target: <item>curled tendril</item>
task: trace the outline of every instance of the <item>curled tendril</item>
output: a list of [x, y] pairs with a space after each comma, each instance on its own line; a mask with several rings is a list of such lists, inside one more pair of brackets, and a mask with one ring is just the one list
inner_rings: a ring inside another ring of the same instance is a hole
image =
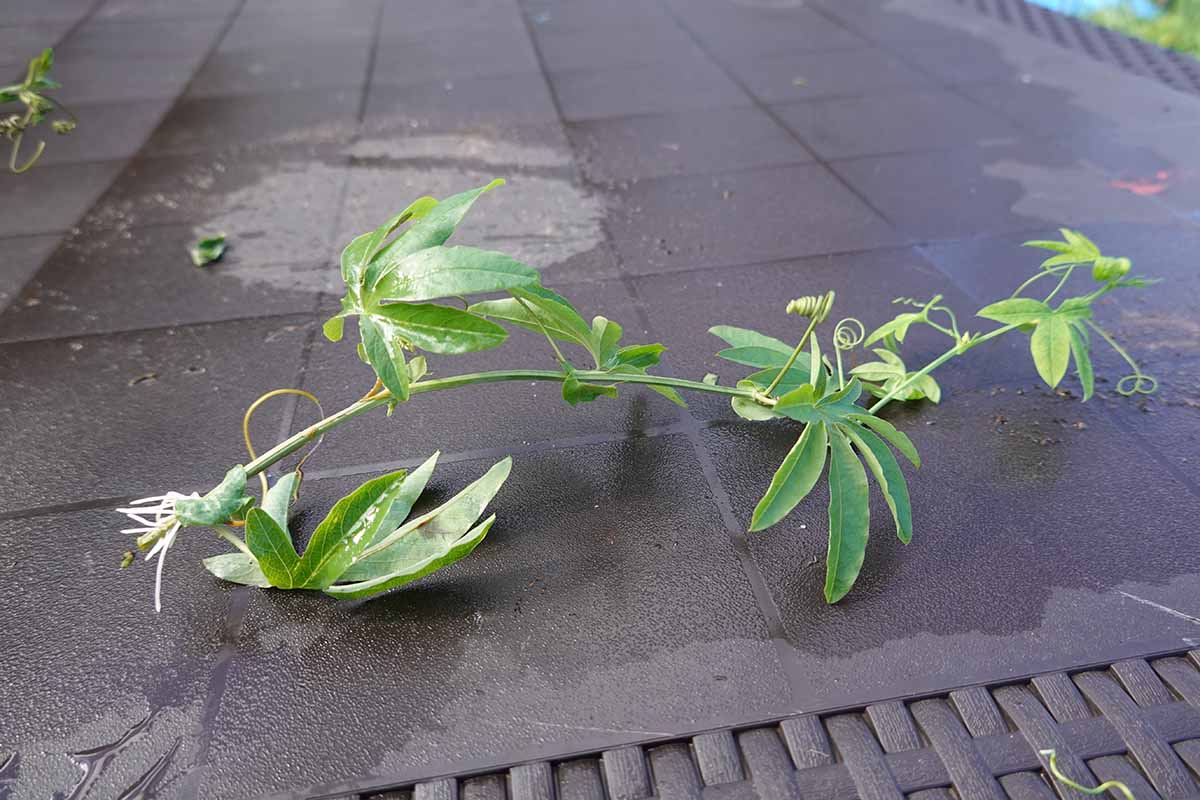
[[[257, 398], [247, 409], [243, 418], [243, 438], [251, 461], [257, 457], [252, 444], [249, 428], [251, 417], [262, 404], [273, 397], [285, 395], [294, 395], [302, 397], [314, 403], [322, 419], [325, 415], [322, 406], [316, 397], [310, 393], [303, 390], [291, 388], [283, 388], [270, 391]], [[299, 461], [296, 467], [296, 472], [300, 471], [305, 461], [314, 454], [323, 441], [323, 433], [313, 446]], [[259, 477], [262, 487], [264, 498], [269, 489], [265, 472], [260, 472]]]
[[1135, 394], [1152, 394], [1158, 389], [1158, 381], [1153, 377], [1139, 371], [1122, 377], [1116, 385], [1116, 391], [1123, 396], [1131, 396]]
[[787, 304], [786, 313], [810, 318], [814, 324], [819, 324], [825, 321], [828, 317], [832, 308], [835, 297], [835, 292], [831, 290], [822, 295], [814, 296], [805, 296], [794, 299]]
[[862, 322], [856, 318], [848, 317], [839, 321], [833, 330], [833, 338], [835, 346], [838, 350], [848, 351], [853, 349], [863, 342], [866, 336], [865, 328]]

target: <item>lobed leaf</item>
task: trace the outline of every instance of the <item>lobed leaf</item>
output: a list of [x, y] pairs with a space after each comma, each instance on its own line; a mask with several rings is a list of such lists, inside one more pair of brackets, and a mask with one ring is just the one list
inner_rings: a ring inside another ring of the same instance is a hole
[[915, 447], [909, 438], [902, 432], [898, 430], [886, 420], [864, 411], [863, 413], [853, 413], [848, 415], [849, 419], [871, 429], [903, 454], [916, 467], [920, 468], [920, 458]]
[[508, 334], [503, 328], [484, 318], [460, 309], [432, 304], [398, 303], [380, 306], [374, 309], [371, 316], [383, 318], [389, 323], [393, 331], [414, 347], [436, 354], [457, 354], [479, 351], [496, 347], [505, 341]]
[[806, 426], [797, 441], [774, 474], [770, 486], [755, 508], [751, 520], [750, 531], [759, 531], [774, 525], [788, 515], [800, 501], [809, 494], [819, 479], [824, 469], [828, 444], [826, 423], [815, 422]]
[[419, 251], [385, 268], [374, 282], [365, 284], [367, 307], [372, 310], [387, 301], [403, 301], [414, 302], [500, 291], [537, 285], [541, 279], [537, 271], [500, 252], [462, 246], [450, 247], [433, 247]]

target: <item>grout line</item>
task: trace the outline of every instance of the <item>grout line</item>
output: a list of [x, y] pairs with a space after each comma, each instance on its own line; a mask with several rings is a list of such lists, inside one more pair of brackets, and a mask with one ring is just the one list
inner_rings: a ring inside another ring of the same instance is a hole
[[374, 77], [381, 37], [382, 26], [386, 5], [380, 0], [377, 12], [375, 16], [374, 33], [371, 40], [366, 73], [356, 115], [357, 122], [361, 125], [364, 119], [369, 93]]

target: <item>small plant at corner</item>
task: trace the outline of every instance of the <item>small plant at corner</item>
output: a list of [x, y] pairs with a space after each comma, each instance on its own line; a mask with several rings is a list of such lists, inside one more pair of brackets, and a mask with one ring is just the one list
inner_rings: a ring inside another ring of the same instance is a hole
[[[1116, 384], [1119, 394], [1151, 393], [1156, 384], [1093, 317], [1094, 302], [1115, 291], [1145, 287], [1150, 281], [1130, 276], [1130, 260], [1105, 256], [1085, 235], [1063, 228], [1061, 240], [1025, 243], [1052, 253], [1011, 295], [976, 311], [992, 328], [968, 331], [942, 297], [896, 300], [904, 310], [872, 331], [850, 316], [827, 328], [836, 300], [833, 291], [796, 298], [781, 309], [799, 320], [794, 344], [746, 328], [718, 325], [710, 331], [728, 346], [716, 355], [750, 371], [733, 386], [720, 385], [714, 375], [695, 381], [654, 374], [666, 347], [658, 343], [626, 344], [622, 326], [603, 315], [587, 321], [569, 300], [541, 284], [539, 272], [499, 252], [445, 244], [474, 203], [502, 180], [439, 201], [426, 196], [346, 246], [340, 264], [345, 291], [339, 312], [322, 326], [329, 341], [343, 340], [347, 319], [358, 326], [357, 355], [374, 379], [361, 398], [256, 456], [248, 436], [250, 415], [265, 401], [281, 394], [299, 395], [321, 407], [315, 396], [300, 389], [278, 389], [264, 395], [247, 410], [243, 428], [250, 461], [230, 468], [223, 481], [205, 496], [170, 493], [137, 501], [120, 510], [132, 520], [138, 548], [157, 558], [156, 605], [160, 599], [163, 558], [183, 528], [209, 527], [234, 550], [204, 560], [209, 571], [227, 581], [266, 588], [317, 590], [339, 598], [371, 598], [464, 558], [485, 538], [496, 517], [480, 518], [512, 469], [511, 459], [503, 459], [442, 506], [412, 518], [411, 512], [437, 464], [436, 453], [409, 474], [402, 470], [372, 479], [336, 503], [300, 554], [289, 529], [288, 509], [302, 482], [301, 466], [268, 484], [266, 470], [355, 418], [379, 410], [390, 416], [406, 404], [448, 390], [484, 391], [493, 383], [540, 381], [560, 384], [562, 400], [571, 405], [614, 399], [623, 385], [644, 385], [682, 407], [684, 391], [723, 395], [742, 419], [776, 423], [779, 436], [797, 436], [748, 522], [753, 532], [782, 522], [824, 478], [829, 492], [825, 600], [835, 604], [853, 588], [866, 557], [870, 520], [868, 474], [886, 501], [896, 534], [906, 544], [915, 533], [913, 505], [896, 451], [916, 468], [922, 461], [909, 437], [878, 414], [891, 402], [940, 401], [942, 392], [932, 374], [938, 367], [1006, 334], [1027, 335], [1035, 370], [1050, 388], [1059, 385], [1073, 362], [1087, 401], [1095, 391], [1091, 347], [1097, 339], [1115, 348], [1133, 371]], [[545, 339], [549, 359], [546, 365], [433, 377], [431, 359], [495, 348], [517, 330]], [[914, 369], [902, 351], [908, 333], [922, 325], [950, 339], [947, 351]], [[1089, 269], [1094, 288], [1084, 295], [1059, 298], [1075, 271]], [[843, 354], [868, 349], [873, 359], [847, 370]], [[505, 296], [471, 303], [462, 297], [497, 292]], [[256, 475], [262, 488], [256, 498], [246, 487]], [[1043, 284], [1053, 287], [1041, 297], [1030, 293]]]
[[19, 104], [24, 107], [23, 113], [11, 113], [0, 118], [0, 133], [11, 142], [9, 169], [15, 173], [21, 173], [31, 168], [41, 156], [46, 146], [45, 141], [39, 141], [30, 157], [22, 164], [20, 153], [25, 134], [51, 116], [57, 113], [60, 117], [51, 121], [51, 128], [56, 134], [64, 135], [74, 130], [77, 124], [74, 116], [64, 107], [45, 93], [49, 90], [60, 88], [60, 84], [50, 78], [49, 73], [54, 61], [52, 50], [48, 48], [29, 62], [25, 78], [21, 83], [0, 87], [0, 106]]

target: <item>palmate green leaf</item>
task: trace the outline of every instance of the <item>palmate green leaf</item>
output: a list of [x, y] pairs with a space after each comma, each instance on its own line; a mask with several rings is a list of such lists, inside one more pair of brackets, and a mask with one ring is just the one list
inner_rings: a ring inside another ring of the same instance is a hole
[[219, 485], [201, 498], [178, 500], [175, 505], [175, 516], [184, 526], [211, 526], [226, 522], [242, 507], [248, 499], [245, 495], [245, 488], [247, 477], [244, 466], [238, 465], [229, 470]]
[[[810, 378], [807, 365], [796, 362], [787, 372], [777, 386], [774, 393], [778, 395], [785, 394], [809, 382]], [[758, 388], [764, 390], [773, 383], [776, 377], [781, 372], [781, 367], [762, 369], [745, 377]]]
[[388, 321], [392, 331], [417, 348], [438, 354], [458, 354], [489, 349], [502, 344], [508, 335], [505, 329], [488, 320], [460, 309], [432, 304], [395, 303], [376, 307], [369, 316]]
[[897, 429], [888, 421], [869, 413], [864, 410], [862, 413], [852, 413], [847, 415], [849, 419], [869, 428], [884, 439], [904, 455], [914, 466], [919, 468], [921, 463], [919, 455], [915, 447], [907, 435]]
[[[783, 416], [774, 410], [744, 397], [733, 396], [730, 401], [732, 409], [739, 417], [751, 421], [765, 421]], [[751, 390], [762, 390], [765, 386], [760, 386], [745, 378], [736, 384], [737, 388]]]
[[1020, 325], [1037, 322], [1052, 313], [1051, 308], [1045, 303], [1032, 298], [1018, 297], [1013, 297], [986, 306], [977, 312], [977, 316], [999, 322], [1003, 324], [1015, 324]]
[[1079, 375], [1083, 391], [1083, 401], [1085, 402], [1093, 396], [1094, 390], [1094, 375], [1092, 362], [1090, 356], [1086, 329], [1079, 323], [1070, 325], [1070, 344], [1077, 371]]
[[915, 373], [907, 370], [906, 366], [898, 354], [884, 348], [877, 348], [873, 350], [882, 360], [878, 362], [868, 362], [850, 370], [850, 374], [864, 381], [877, 382], [881, 385], [867, 387], [876, 397], [884, 397], [890, 395], [893, 390], [908, 381], [913, 380], [902, 393], [894, 396], [896, 400], [907, 401], [927, 398], [934, 403], [940, 402], [941, 393], [940, 386], [929, 374], [914, 379]]
[[1066, 319], [1059, 315], [1051, 315], [1040, 321], [1034, 330], [1030, 340], [1031, 354], [1040, 377], [1052, 388], [1056, 387], [1065, 374], [1069, 362], [1071, 342], [1070, 326]]
[[271, 584], [261, 569], [257, 560], [253, 556], [240, 552], [223, 554], [203, 559], [203, 566], [212, 574], [218, 578], [229, 582], [262, 588], [270, 588]]
[[845, 435], [838, 426], [833, 426], [830, 437], [829, 502], [829, 533], [826, 568], [825, 597], [828, 603], [836, 603], [849, 592], [857, 578], [864, 560], [869, 531], [869, 495], [866, 474], [862, 464], [855, 455]]
[[401, 340], [390, 324], [372, 316], [359, 316], [359, 327], [363, 353], [379, 379], [396, 402], [406, 402], [409, 398], [410, 375], [404, 359]]
[[924, 313], [912, 312], [906, 312], [898, 315], [893, 319], [876, 328], [864, 341], [862, 346], [866, 347], [891, 335], [898, 342], [903, 342], [908, 330], [912, 325], [923, 322], [926, 317]]
[[772, 526], [787, 516], [804, 497], [808, 495], [821, 476], [826, 461], [827, 439], [827, 429], [824, 422], [816, 422], [806, 426], [795, 444], [776, 471], [768, 489], [757, 505], [751, 518], [750, 531], [760, 531]]
[[620, 348], [614, 356], [613, 365], [625, 365], [645, 369], [658, 364], [662, 353], [666, 350], [665, 346], [659, 343], [654, 344], [634, 345]]
[[428, 559], [450, 553], [463, 539], [477, 532], [470, 530], [510, 474], [512, 461], [507, 457], [493, 466], [489, 471], [441, 506], [407, 523], [375, 542], [339, 580], [338, 584], [328, 588], [327, 593], [338, 596], [358, 597], [387, 590], [395, 585], [391, 581], [398, 578], [413, 579], [409, 576], [414, 567], [428, 563]]
[[537, 285], [541, 279], [537, 271], [500, 252], [462, 246], [450, 247], [434, 247], [419, 251], [387, 267], [374, 282], [365, 283], [366, 307], [372, 310], [383, 302], [400, 300], [413, 302], [522, 288]]
[[780, 340], [764, 335], [752, 330], [731, 326], [722, 326], [710, 327], [709, 332], [728, 343], [731, 347], [716, 353], [720, 358], [740, 364], [759, 368], [782, 367], [786, 362], [793, 348]]
[[911, 505], [906, 482], [894, 455], [882, 440], [871, 431], [859, 425], [851, 424], [838, 427], [853, 444], [873, 474], [892, 514], [899, 540], [906, 544], [911, 541], [912, 533]]
[[359, 293], [367, 267], [377, 256], [389, 237], [402, 225], [411, 220], [418, 219], [430, 213], [438, 205], [438, 201], [431, 197], [426, 196], [417, 199], [402, 211], [374, 230], [356, 237], [342, 252], [340, 262], [342, 278], [348, 289], [355, 295]]
[[285, 529], [269, 514], [261, 508], [254, 508], [249, 511], [246, 521], [246, 544], [257, 560], [260, 569], [272, 586], [284, 589], [296, 588], [300, 564], [300, 557], [296, 552], [290, 536]]
[[334, 582], [376, 538], [378, 532], [389, 519], [389, 509], [402, 490], [406, 472], [402, 470], [369, 481], [336, 503], [328, 515], [318, 526], [294, 571], [294, 586], [299, 588], [324, 589]]
[[599, 365], [598, 354], [593, 352], [591, 337], [592, 330], [568, 300], [541, 285], [510, 290], [512, 298], [479, 302], [469, 306], [468, 311], [486, 317], [517, 325], [532, 332], [540, 334], [543, 329], [552, 337], [585, 348]]

